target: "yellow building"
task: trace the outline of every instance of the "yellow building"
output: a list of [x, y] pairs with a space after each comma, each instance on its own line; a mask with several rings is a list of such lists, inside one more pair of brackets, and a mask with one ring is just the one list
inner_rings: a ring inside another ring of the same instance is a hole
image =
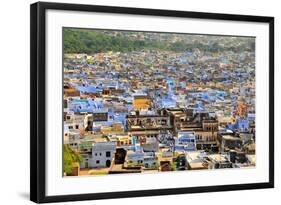
[[104, 135], [111, 134], [120, 134], [124, 132], [124, 129], [122, 123], [113, 123], [113, 125], [111, 126], [101, 126], [101, 133], [106, 134]]
[[117, 137], [116, 135], [117, 141], [117, 146], [130, 145], [132, 144], [132, 141], [130, 136], [128, 135], [118, 135]]
[[136, 110], [149, 109], [151, 106], [151, 102], [147, 97], [146, 95], [136, 95], [135, 97], [134, 95], [133, 107], [134, 105], [134, 110]]

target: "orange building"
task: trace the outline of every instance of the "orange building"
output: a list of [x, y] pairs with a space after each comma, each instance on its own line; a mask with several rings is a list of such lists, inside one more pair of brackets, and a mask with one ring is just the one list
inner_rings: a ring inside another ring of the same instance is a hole
[[68, 97], [80, 96], [80, 91], [74, 88], [70, 88], [68, 89], [64, 89], [64, 94], [67, 98]]
[[69, 97], [80, 96], [80, 91], [74, 88], [70, 85], [67, 83], [65, 83], [64, 86], [64, 93], [65, 97]]
[[248, 109], [248, 107], [246, 103], [244, 102], [238, 102], [237, 107], [237, 113], [239, 117], [245, 117], [247, 113]]

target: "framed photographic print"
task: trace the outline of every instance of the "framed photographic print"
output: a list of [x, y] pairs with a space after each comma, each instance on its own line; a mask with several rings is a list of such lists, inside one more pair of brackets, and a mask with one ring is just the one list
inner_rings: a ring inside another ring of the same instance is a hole
[[30, 199], [37, 203], [51, 202], [176, 194], [266, 188], [274, 188], [274, 17], [238, 15], [102, 6], [40, 2], [31, 5], [31, 178]]

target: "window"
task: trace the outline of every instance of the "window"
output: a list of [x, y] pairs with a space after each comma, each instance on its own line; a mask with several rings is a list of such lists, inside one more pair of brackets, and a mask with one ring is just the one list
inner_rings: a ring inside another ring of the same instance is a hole
[[111, 155], [110, 151], [107, 151], [106, 153], [106, 157], [110, 157]]
[[102, 153], [99, 153], [100, 156], [102, 156]]
[[97, 156], [97, 153], [95, 153], [95, 156]]
[[67, 120], [70, 120], [72, 118], [69, 116], [67, 116]]
[[96, 160], [96, 164], [99, 164], [100, 162], [100, 160]]
[[78, 129], [79, 129], [79, 125], [76, 125], [75, 128]]

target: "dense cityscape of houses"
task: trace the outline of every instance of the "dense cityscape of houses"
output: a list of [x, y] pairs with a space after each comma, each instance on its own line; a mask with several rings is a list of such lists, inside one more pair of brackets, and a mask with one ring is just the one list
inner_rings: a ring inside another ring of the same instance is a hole
[[[250, 51], [205, 51], [195, 48], [188, 51], [178, 52], [149, 49], [127, 52], [115, 52], [111, 51], [92, 54], [81, 53], [64, 55], [64, 144], [81, 156], [81, 161], [72, 164], [73, 170], [66, 175], [89, 175], [172, 171], [255, 167], [255, 53]], [[138, 38], [152, 38], [156, 36], [142, 33]], [[234, 38], [235, 42], [239, 42], [239, 38]], [[161, 36], [167, 40], [168, 36]]]

